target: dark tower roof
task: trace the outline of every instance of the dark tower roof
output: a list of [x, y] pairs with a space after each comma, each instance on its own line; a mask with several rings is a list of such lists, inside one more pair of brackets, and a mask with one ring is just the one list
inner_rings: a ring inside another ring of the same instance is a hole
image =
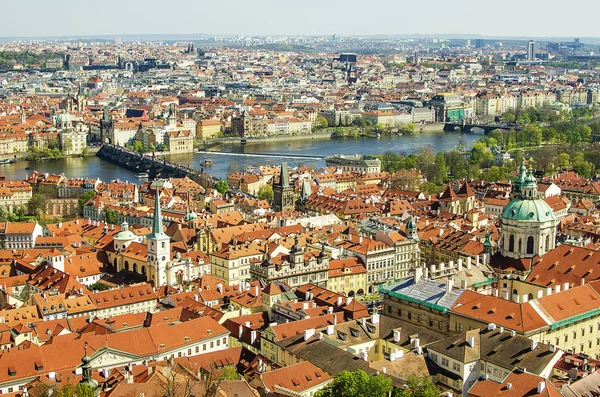
[[281, 163], [280, 177], [280, 181], [279, 185], [284, 188], [289, 187], [289, 177], [287, 164], [288, 163], [285, 162]]

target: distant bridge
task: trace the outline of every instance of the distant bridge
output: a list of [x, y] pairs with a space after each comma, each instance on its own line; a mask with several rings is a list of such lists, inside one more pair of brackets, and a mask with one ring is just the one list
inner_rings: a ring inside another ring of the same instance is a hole
[[478, 132], [478, 130], [483, 130], [483, 133], [487, 135], [493, 131], [498, 129], [505, 130], [510, 130], [514, 129], [516, 130], [520, 129], [520, 127], [501, 125], [474, 124], [459, 123], [444, 123], [444, 131], [453, 131], [474, 132]]
[[158, 178], [182, 178], [186, 176], [197, 182], [204, 187], [213, 187], [217, 179], [206, 173], [178, 164], [169, 162], [163, 159], [135, 152], [116, 145], [104, 144], [97, 153], [96, 156], [104, 160], [120, 166], [131, 171], [138, 173], [147, 173], [151, 179]]

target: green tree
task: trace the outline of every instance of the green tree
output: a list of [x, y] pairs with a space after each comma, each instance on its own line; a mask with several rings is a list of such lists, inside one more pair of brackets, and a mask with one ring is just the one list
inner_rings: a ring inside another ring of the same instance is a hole
[[143, 143], [141, 141], [137, 140], [135, 140], [133, 146], [133, 150], [137, 152], [142, 152], [144, 148]]
[[444, 156], [441, 152], [436, 155], [433, 169], [434, 168], [432, 177], [431, 181], [436, 185], [441, 185], [445, 183], [447, 179], [448, 175], [448, 170]]
[[34, 193], [27, 204], [29, 214], [38, 216], [39, 213], [44, 214], [46, 207], [46, 197], [39, 193]]
[[215, 189], [220, 193], [222, 194], [226, 194], [229, 190], [229, 186], [227, 181], [223, 180], [218, 180], [215, 185]]
[[410, 135], [412, 135], [416, 132], [417, 128], [417, 127], [415, 123], [405, 123], [407, 124], [402, 124], [399, 129], [399, 133], [400, 132], [403, 134]]
[[81, 195], [78, 201], [80, 211], [84, 210], [83, 209], [84, 204], [88, 202], [88, 201], [96, 196], [96, 192], [94, 190], [90, 190]]
[[409, 377], [406, 383], [406, 387], [403, 389], [395, 389], [393, 393], [393, 397], [439, 397], [441, 393], [439, 389], [429, 379], [425, 378]]
[[261, 186], [258, 192], [258, 197], [269, 202], [273, 199], [274, 194], [272, 186], [270, 184], [266, 184], [262, 186]]
[[322, 117], [319, 117], [315, 120], [314, 125], [315, 129], [322, 129], [328, 127], [328, 122], [326, 118], [321, 116]]
[[106, 208], [104, 211], [104, 220], [106, 223], [113, 224], [118, 224], [119, 222], [119, 211], [110, 208]]
[[8, 207], [3, 206], [1, 207], [0, 208], [0, 222], [4, 222], [8, 221], [9, 217], [9, 212], [7, 208]]
[[362, 397], [366, 396], [373, 397], [387, 397], [392, 390], [392, 386], [391, 379], [381, 375], [369, 376], [362, 370], [352, 372], [348, 371], [343, 371], [338, 374], [333, 382], [329, 383], [325, 388], [315, 394], [315, 397]]

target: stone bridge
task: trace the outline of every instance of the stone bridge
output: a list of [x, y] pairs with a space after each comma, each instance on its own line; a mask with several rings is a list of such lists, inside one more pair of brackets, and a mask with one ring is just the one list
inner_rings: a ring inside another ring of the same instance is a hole
[[521, 127], [502, 125], [493, 125], [477, 124], [455, 123], [444, 123], [444, 131], [454, 131], [473, 132], [477, 132], [477, 129], [483, 130], [484, 134], [488, 134], [497, 129], [505, 130], [509, 130], [513, 129], [517, 130]]
[[213, 187], [217, 179], [208, 174], [177, 164], [153, 156], [132, 151], [120, 146], [105, 144], [97, 151], [96, 156], [104, 160], [134, 172], [139, 173], [147, 173], [150, 178], [182, 178], [186, 176], [195, 181], [204, 187]]

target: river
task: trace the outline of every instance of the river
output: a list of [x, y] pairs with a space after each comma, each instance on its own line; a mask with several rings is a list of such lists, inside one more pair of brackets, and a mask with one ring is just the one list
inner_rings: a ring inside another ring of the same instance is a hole
[[[285, 161], [292, 167], [301, 165], [321, 167], [325, 166], [324, 157], [336, 154], [376, 154], [391, 151], [398, 153], [410, 154], [422, 147], [430, 147], [436, 152], [455, 148], [461, 135], [468, 146], [482, 135], [465, 133], [437, 131], [420, 133], [410, 136], [384, 136], [380, 138], [362, 138], [358, 139], [346, 138], [294, 140], [251, 141], [244, 145], [237, 143], [225, 143], [212, 149], [206, 153], [191, 153], [167, 156], [168, 160], [197, 169], [201, 169], [203, 160], [209, 159], [213, 161], [213, 165], [205, 168], [207, 172], [219, 178], [226, 178], [233, 160], [241, 171], [250, 166], [269, 164], [275, 165]], [[43, 173], [63, 173], [69, 178], [99, 178], [104, 181], [117, 179], [137, 182], [136, 174], [94, 157], [31, 162], [23, 161], [7, 165], [0, 165], [0, 173], [5, 175], [7, 179], [23, 179], [27, 173], [33, 172], [24, 168], [29, 167]]]

